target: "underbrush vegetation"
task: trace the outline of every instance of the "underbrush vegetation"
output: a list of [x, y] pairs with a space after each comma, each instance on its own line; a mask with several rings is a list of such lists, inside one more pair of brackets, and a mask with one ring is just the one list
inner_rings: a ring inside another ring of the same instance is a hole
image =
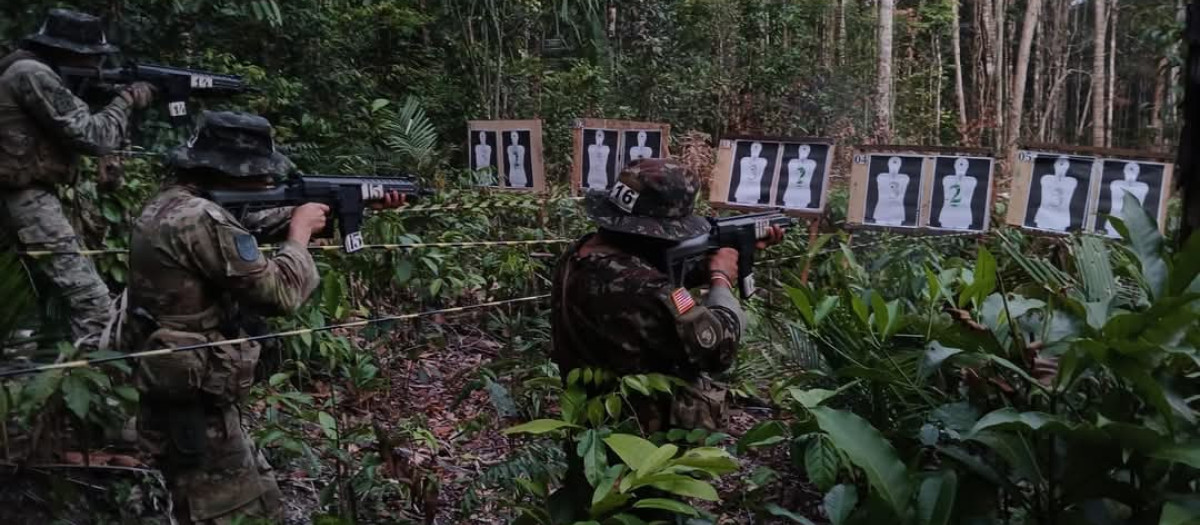
[[[759, 296], [746, 304], [751, 321], [735, 366], [722, 377], [735, 400], [735, 417], [724, 431], [642, 432], [629, 409], [629, 400], [673, 395], [681, 381], [654, 373], [621, 377], [599, 369], [560, 371], [550, 361], [549, 293], [554, 262], [573, 240], [592, 229], [568, 187], [575, 118], [618, 118], [671, 123], [671, 152], [707, 176], [722, 135], [829, 136], [844, 146], [871, 141], [875, 64], [875, 2], [708, 0], [402, 0], [79, 0], [72, 7], [105, 15], [129, 58], [241, 75], [257, 90], [229, 100], [196, 100], [191, 107], [259, 112], [275, 124], [280, 146], [307, 174], [412, 175], [437, 193], [415, 209], [373, 213], [362, 231], [367, 243], [414, 247], [316, 252], [322, 285], [298, 313], [257, 326], [265, 334], [394, 316], [361, 328], [306, 332], [267, 343], [245, 418], [285, 489], [289, 523], [558, 523], [550, 496], [563, 485], [569, 462], [582, 462], [592, 524], [692, 523], [971, 524], [1200, 523], [1200, 443], [1195, 406], [1200, 397], [1200, 235], [1175, 248], [1144, 213], [1127, 216], [1120, 241], [1093, 236], [1037, 237], [1000, 227], [984, 236], [907, 237], [845, 228], [848, 191], [837, 168], [816, 237], [797, 231], [758, 259]], [[125, 361], [50, 372], [0, 383], [0, 522], [169, 523], [162, 476], [146, 467], [132, 428], [139, 400]], [[951, 108], [949, 31], [959, 27], [949, 0], [904, 1], [896, 23], [895, 142], [980, 145], [996, 127], [991, 74], [969, 63], [970, 122]], [[124, 184], [111, 192], [97, 188], [95, 160], [83, 160], [80, 183], [59, 190], [87, 247], [115, 250], [92, 258], [115, 293], [125, 287], [130, 224], [165, 179], [158, 156], [187, 138], [188, 130], [169, 126], [160, 104], [147, 110], [123, 155]], [[1141, 120], [1156, 79], [1141, 71], [1159, 62], [1162, 78], [1181, 60], [1174, 47], [1175, 2], [1124, 2], [1119, 86], [1140, 97], [1116, 109], [1120, 147], [1161, 146], [1179, 124], [1168, 110], [1151, 137]], [[111, 357], [113, 351], [84, 353], [66, 343], [61, 302], [28, 268], [29, 260], [0, 251], [0, 322], [6, 365]], [[463, 165], [467, 119], [540, 118], [544, 123], [548, 193], [536, 195], [479, 190]], [[1072, 35], [1039, 44], [1068, 50], [1061, 65], [1049, 50], [1036, 63], [1062, 75], [1040, 74], [1032, 116], [1045, 140], [1072, 141], [1084, 134], [1082, 81], [1083, 15], [1063, 15]], [[53, 1], [31, 0], [0, 5], [0, 46], [34, 30]], [[1173, 202], [1167, 232], [1177, 229], [1178, 205]], [[522, 244], [447, 245], [524, 240]], [[443, 311], [496, 302], [491, 308]]]

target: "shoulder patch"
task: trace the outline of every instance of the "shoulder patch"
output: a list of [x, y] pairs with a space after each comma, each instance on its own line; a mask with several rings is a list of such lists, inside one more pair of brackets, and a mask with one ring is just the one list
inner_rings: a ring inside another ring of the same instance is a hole
[[671, 299], [677, 315], [683, 315], [695, 307], [695, 301], [688, 291], [684, 288], [679, 288], [671, 293]]
[[717, 335], [716, 330], [711, 322], [697, 323], [695, 334], [696, 340], [700, 347], [708, 349], [714, 347], [717, 341]]
[[237, 252], [240, 258], [244, 261], [249, 262], [253, 262], [258, 260], [260, 256], [260, 251], [255, 238], [249, 234], [242, 233], [236, 235], [234, 239]]

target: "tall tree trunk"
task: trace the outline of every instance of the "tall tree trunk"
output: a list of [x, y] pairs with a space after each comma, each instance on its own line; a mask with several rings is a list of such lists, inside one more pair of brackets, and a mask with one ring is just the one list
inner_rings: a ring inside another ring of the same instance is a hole
[[889, 143], [892, 139], [891, 119], [892, 115], [892, 64], [893, 42], [893, 21], [895, 0], [879, 0], [877, 80], [875, 117], [876, 139], [877, 143]]
[[1108, 17], [1106, 8], [1107, 0], [1092, 0], [1094, 4], [1094, 19], [1093, 52], [1094, 50], [1091, 94], [1092, 98], [1091, 103], [1093, 127], [1093, 146], [1104, 147], [1107, 134], [1106, 125], [1106, 103], [1107, 81], [1106, 70], [1107, 66], [1106, 53], [1107, 40], [1106, 35]]
[[995, 87], [995, 106], [996, 132], [993, 138], [995, 146], [1001, 150], [1004, 146], [1004, 131], [1006, 124], [1005, 120], [1004, 104], [1006, 97], [1006, 77], [1007, 67], [1005, 55], [1006, 41], [1005, 37], [1006, 23], [1006, 0], [993, 0], [995, 11], [994, 17], [995, 31], [995, 43], [993, 47], [996, 54], [995, 61], [996, 66]]
[[934, 34], [934, 44], [936, 68], [936, 84], [933, 90], [935, 99], [934, 105], [933, 140], [933, 145], [941, 145], [942, 94], [943, 90], [943, 84], [945, 73], [940, 39], [940, 35]]
[[1169, 60], [1165, 56], [1160, 60], [1155, 77], [1155, 88], [1153, 98], [1151, 120], [1151, 127], [1153, 131], [1153, 142], [1156, 147], [1161, 148], [1164, 144], [1164, 116], [1167, 86], [1167, 80]]
[[955, 84], [958, 118], [958, 131], [960, 144], [964, 141], [967, 128], [967, 108], [964, 84], [962, 56], [961, 42], [960, 9], [959, 0], [951, 0], [953, 24], [951, 34], [955, 76]]
[[838, 29], [837, 44], [838, 65], [845, 65], [847, 56], [846, 12], [845, 12], [847, 0], [837, 0], [837, 25]]
[[996, 105], [995, 80], [998, 76], [998, 65], [995, 60], [996, 56], [995, 47], [997, 43], [995, 39], [997, 34], [993, 4], [994, 0], [978, 0], [975, 5], [975, 10], [979, 13], [982, 29], [977, 34], [983, 66], [984, 75], [980, 82], [975, 85], [975, 89], [980, 93], [980, 112], [981, 120], [995, 122], [997, 117], [994, 113]]
[[1035, 30], [1041, 11], [1042, 0], [1029, 0], [1026, 10], [1020, 40], [1015, 72], [1015, 79], [1012, 90], [1012, 101], [1008, 121], [1008, 134], [1003, 154], [1015, 146], [1021, 132], [1021, 125], [1024, 108], [1030, 54]]
[[1110, 0], [1111, 4], [1109, 8], [1111, 15], [1111, 22], [1107, 31], [1109, 36], [1109, 49], [1108, 56], [1109, 64], [1107, 74], [1108, 84], [1106, 94], [1106, 113], [1105, 146], [1113, 147], [1114, 109], [1116, 95], [1115, 91], [1117, 78], [1116, 61], [1117, 54], [1116, 49], [1117, 40], [1118, 4], [1119, 0]]

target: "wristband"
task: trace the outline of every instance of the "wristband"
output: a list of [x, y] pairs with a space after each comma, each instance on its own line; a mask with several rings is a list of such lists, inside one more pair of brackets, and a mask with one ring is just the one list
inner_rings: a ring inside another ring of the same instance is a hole
[[710, 270], [710, 276], [714, 277], [719, 276], [724, 279], [728, 282], [732, 282], [733, 280], [731, 276], [725, 272], [721, 270]]
[[714, 285], [718, 281], [723, 281], [727, 287], [732, 289], [733, 287], [731, 280], [722, 272], [713, 272], [711, 276], [711, 281]]

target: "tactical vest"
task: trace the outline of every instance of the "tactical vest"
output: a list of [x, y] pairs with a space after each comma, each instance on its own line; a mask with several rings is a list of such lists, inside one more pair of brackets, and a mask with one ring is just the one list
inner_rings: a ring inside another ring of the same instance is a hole
[[75, 153], [48, 135], [35, 119], [22, 107], [16, 90], [20, 79], [38, 72], [47, 72], [59, 78], [53, 69], [28, 52], [19, 51], [0, 60], [0, 98], [0, 188], [20, 189], [35, 185], [51, 185], [70, 182], [76, 157]]

